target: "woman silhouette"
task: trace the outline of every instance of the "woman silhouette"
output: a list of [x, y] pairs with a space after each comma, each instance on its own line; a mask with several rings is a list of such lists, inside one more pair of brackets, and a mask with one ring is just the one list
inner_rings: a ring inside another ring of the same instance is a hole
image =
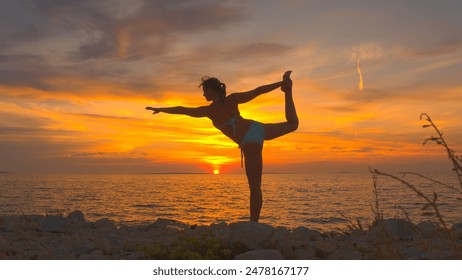
[[[262, 159], [263, 140], [270, 140], [281, 136], [296, 130], [298, 127], [299, 122], [292, 96], [292, 82], [290, 78], [291, 70], [284, 73], [282, 81], [262, 86], [246, 92], [234, 93], [226, 96], [226, 86], [215, 78], [203, 77], [200, 86], [203, 90], [206, 101], [213, 102], [209, 105], [193, 108], [179, 106], [166, 108], [146, 107], [147, 110], [152, 110], [154, 115], [161, 112], [171, 114], [182, 114], [197, 118], [204, 117], [208, 117], [212, 122], [214, 126], [239, 145], [245, 158], [245, 169], [248, 180], [250, 191], [250, 220], [258, 222], [263, 201], [261, 188], [262, 168], [263, 164]], [[286, 121], [280, 123], [266, 124], [242, 118], [237, 105], [248, 102], [260, 95], [274, 90], [280, 88], [285, 94], [285, 113]]]

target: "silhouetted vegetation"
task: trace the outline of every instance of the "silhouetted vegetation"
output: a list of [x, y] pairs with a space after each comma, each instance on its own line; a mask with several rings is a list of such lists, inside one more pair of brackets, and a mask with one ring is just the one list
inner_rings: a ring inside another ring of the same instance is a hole
[[248, 250], [246, 246], [239, 243], [233, 244], [226, 243], [219, 239], [215, 238], [211, 232], [206, 232], [198, 236], [190, 236], [183, 234], [172, 244], [168, 246], [163, 245], [159, 242], [158, 242], [152, 246], [144, 246], [139, 249], [145, 253], [148, 259], [191, 260], [229, 260], [234, 259], [236, 255], [242, 254]]
[[[429, 182], [436, 187], [444, 187], [452, 191], [456, 194], [462, 194], [462, 157], [456, 154], [454, 150], [450, 148], [446, 140], [444, 139], [443, 134], [432, 120], [428, 114], [424, 113], [419, 118], [426, 120], [428, 124], [423, 125], [423, 128], [433, 128], [437, 136], [430, 136], [424, 140], [423, 145], [425, 145], [430, 141], [435, 143], [444, 147], [449, 159], [453, 166], [453, 170], [456, 174], [460, 186], [460, 190], [459, 188], [418, 173], [410, 172], [401, 172], [401, 177], [380, 171], [376, 169], [371, 169], [370, 171], [374, 176], [374, 191], [376, 199], [375, 208], [373, 209], [374, 215], [374, 219], [373, 224], [379, 224], [383, 219], [383, 214], [379, 208], [379, 201], [377, 193], [377, 176], [382, 176], [390, 178], [398, 182], [402, 185], [413, 191], [418, 197], [425, 201], [425, 204], [422, 208], [423, 211], [432, 210], [432, 213], [436, 216], [439, 226], [444, 230], [447, 239], [450, 243], [455, 256], [459, 259], [461, 257], [460, 253], [460, 249], [447, 223], [444, 219], [440, 209], [438, 200], [439, 196], [437, 192], [434, 190], [431, 196], [424, 194], [418, 186], [405, 179], [406, 176], [417, 176]], [[409, 221], [412, 220], [404, 208], [400, 206]]]

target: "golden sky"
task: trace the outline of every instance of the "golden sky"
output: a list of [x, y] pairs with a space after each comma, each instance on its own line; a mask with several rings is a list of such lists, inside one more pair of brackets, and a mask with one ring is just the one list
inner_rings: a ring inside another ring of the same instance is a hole
[[[21, 172], [111, 172], [119, 173], [168, 172], [240, 172], [240, 153], [236, 145], [213, 127], [208, 119], [195, 119], [184, 116], [161, 114], [154, 116], [143, 108], [147, 106], [199, 106], [207, 104], [198, 85], [202, 76], [215, 76], [227, 84], [228, 93], [249, 90], [262, 85], [279, 81], [286, 70], [293, 70], [294, 96], [300, 120], [299, 130], [276, 140], [264, 142], [264, 172], [312, 172], [367, 171], [369, 166], [404, 171], [425, 169], [436, 170], [447, 162], [443, 149], [432, 144], [422, 147], [422, 141], [434, 132], [421, 126], [427, 123], [418, 119], [424, 111], [432, 117], [456, 152], [462, 150], [462, 101], [462, 16], [462, 2], [453, 0], [431, 1], [334, 1], [330, 0], [296, 1], [89, 1], [23, 1], [7, 0], [0, 2], [0, 171]], [[240, 106], [242, 116], [264, 122], [284, 122], [284, 100], [282, 91], [276, 90]]]

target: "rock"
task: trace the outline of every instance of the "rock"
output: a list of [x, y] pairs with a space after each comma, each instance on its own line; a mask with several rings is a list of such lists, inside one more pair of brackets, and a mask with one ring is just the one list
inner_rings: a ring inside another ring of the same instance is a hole
[[67, 223], [66, 219], [64, 217], [58, 216], [48, 216], [43, 220], [42, 220], [39, 227], [39, 231], [46, 232], [62, 233], [66, 231]]
[[152, 225], [153, 227], [160, 228], [166, 228], [184, 230], [191, 227], [181, 222], [169, 219], [158, 218]]
[[106, 254], [112, 253], [111, 252], [111, 244], [110, 240], [109, 240], [105, 238], [99, 238], [101, 239], [96, 239], [94, 242], [94, 247], [98, 249], [99, 249]]
[[83, 254], [78, 257], [79, 260], [104, 260], [108, 258], [103, 254], [104, 253], [100, 250], [95, 250], [88, 254]]
[[418, 228], [422, 234], [425, 238], [442, 238], [446, 236], [447, 236], [443, 228], [440, 227], [434, 223], [429, 221], [425, 221], [418, 224], [417, 225]]
[[[73, 260], [77, 259], [77, 256], [73, 254], [69, 253], [65, 253], [65, 254], [55, 256], [53, 259], [54, 260]], [[104, 259], [106, 259], [105, 257]]]
[[15, 231], [16, 223], [16, 217], [12, 216], [7, 216], [2, 219], [1, 227], [0, 228], [5, 232], [10, 232]]
[[[453, 246], [451, 242], [447, 237], [442, 237], [444, 238], [424, 239], [420, 240], [412, 244], [412, 248], [418, 249], [421, 253], [418, 258], [419, 259], [431, 260], [446, 259], [457, 259], [461, 257], [457, 257]], [[408, 256], [404, 256], [405, 258]]]
[[94, 226], [98, 229], [105, 229], [113, 231], [117, 230], [117, 228], [113, 221], [107, 218], [103, 218], [96, 221], [95, 220]]
[[245, 245], [251, 249], [262, 249], [269, 248], [271, 244], [271, 238], [272, 234], [275, 229], [274, 227], [265, 224], [253, 222], [239, 222], [237, 223], [230, 224], [230, 237], [229, 239], [230, 243], [240, 243]]
[[457, 223], [453, 225], [451, 229], [454, 237], [456, 239], [462, 240], [462, 223]]
[[8, 244], [7, 243], [5, 239], [6, 238], [3, 238], [0, 234], [0, 252], [4, 252], [7, 251]]
[[399, 251], [400, 255], [405, 259], [410, 260], [417, 260], [421, 259], [425, 252], [424, 250], [420, 250], [419, 248], [411, 247], [403, 247], [405, 248], [400, 248]]
[[293, 250], [293, 253], [292, 258], [299, 260], [314, 259], [316, 259], [316, 251], [315, 247], [311, 246], [303, 246]]
[[315, 242], [315, 246], [316, 256], [320, 258], [325, 258], [337, 248], [338, 247], [334, 244], [332, 244], [332, 241], [328, 242], [328, 241], [319, 240]]
[[141, 252], [128, 252], [122, 258], [118, 258], [121, 259], [134, 260], [141, 259], [145, 259], [146, 257], [145, 253]]
[[260, 249], [262, 250], [257, 250], [249, 251], [243, 254], [238, 255], [234, 258], [237, 260], [282, 260], [284, 259], [280, 252], [278, 250], [270, 249]]
[[462, 229], [462, 223], [455, 223], [451, 228], [451, 230], [453, 230]]
[[[224, 243], [229, 243], [230, 230], [227, 224], [223, 222], [224, 223], [212, 224], [209, 226], [195, 226], [185, 229], [183, 232], [185, 236], [199, 239], [208, 238], [212, 238], [216, 240], [220, 241]], [[159, 231], [159, 229], [156, 230]]]
[[[430, 222], [424, 222], [416, 226], [403, 220], [388, 219], [375, 226], [369, 231], [362, 231], [355, 234], [336, 234], [324, 235], [314, 230], [302, 227], [292, 230], [282, 227], [275, 228], [268, 225], [250, 222], [240, 222], [229, 225], [225, 223], [213, 224], [209, 226], [190, 226], [173, 220], [159, 219], [153, 224], [122, 226], [118, 229], [114, 222], [106, 218], [91, 222], [86, 221], [82, 211], [74, 211], [65, 218], [58, 216], [28, 215], [6, 216], [0, 217], [0, 259], [145, 259], [154, 256], [147, 253], [146, 248], [160, 248], [165, 257], [176, 250], [185, 250], [190, 240], [207, 241], [212, 240], [211, 244], [219, 249], [223, 244], [228, 253], [249, 251], [234, 258], [241, 260], [319, 259], [342, 260], [373, 259], [457, 259], [453, 246], [442, 228]], [[456, 242], [462, 249], [462, 223], [452, 225], [451, 231], [456, 238]], [[197, 255], [186, 254], [197, 259], [205, 256]]]
[[286, 260], [287, 259], [292, 259], [297, 258], [294, 253], [294, 249], [290, 246], [289, 241], [289, 237], [291, 233], [287, 228], [282, 227], [278, 227], [273, 232], [271, 240], [271, 248], [279, 250]]
[[213, 224], [210, 227], [210, 228], [212, 235], [217, 239], [223, 242], [228, 242], [230, 237], [230, 231], [229, 227], [226, 223], [222, 222], [223, 223]]
[[294, 249], [299, 247], [308, 246], [312, 246], [313, 242], [318, 239], [323, 237], [322, 236], [319, 232], [309, 229], [305, 227], [298, 227], [291, 233], [288, 239], [289, 245]]
[[341, 241], [338, 245], [339, 246], [346, 247], [350, 246], [352, 250], [356, 250], [363, 253], [373, 251], [373, 248], [371, 248], [371, 244], [366, 240], [366, 237], [362, 236], [353, 236], [349, 239], [343, 241], [347, 244], [343, 244]]
[[82, 224], [86, 222], [85, 219], [84, 215], [81, 211], [77, 210], [72, 212], [67, 216], [67, 218], [70, 222], [78, 224]]
[[362, 253], [358, 251], [354, 250], [350, 250], [342, 248], [338, 248], [332, 252], [328, 255], [327, 259], [332, 260], [360, 260], [364, 259], [364, 257]]
[[272, 248], [275, 248], [279, 250], [289, 247], [288, 244], [289, 244], [288, 239], [290, 232], [289, 230], [283, 227], [278, 227], [273, 232], [271, 239], [271, 244]]
[[416, 226], [409, 222], [401, 219], [385, 219], [373, 227], [370, 232], [369, 236], [372, 242], [381, 242], [385, 239], [398, 240], [413, 240], [417, 230]]
[[[141, 228], [146, 228], [146, 230], [149, 229], [149, 228], [143, 225], [138, 226], [134, 226], [123, 224], [121, 224], [119, 228], [119, 231], [124, 234], [134, 233], [142, 231], [141, 230]], [[152, 226], [151, 228], [153, 228]]]
[[54, 254], [53, 250], [49, 249], [42, 249], [38, 255], [37, 255], [36, 259], [41, 260], [51, 260], [53, 258]]
[[1, 230], [5, 232], [13, 232], [29, 230], [31, 229], [36, 230], [37, 226], [36, 219], [32, 218], [37, 216], [26, 216], [22, 215], [20, 216], [7, 216], [3, 218], [1, 223], [0, 224], [0, 230]]
[[88, 241], [86, 241], [81, 244], [79, 244], [76, 246], [71, 247], [70, 253], [74, 254], [78, 256], [79, 256], [83, 254], [88, 254], [94, 250], [96, 249], [94, 244]]
[[96, 250], [90, 253], [90, 255], [91, 259], [94, 260], [102, 260], [107, 259], [101, 250]]
[[29, 222], [28, 223], [28, 228], [29, 230], [38, 231], [42, 222], [42, 221], [46, 219], [46, 217], [42, 215], [30, 215], [26, 217]]

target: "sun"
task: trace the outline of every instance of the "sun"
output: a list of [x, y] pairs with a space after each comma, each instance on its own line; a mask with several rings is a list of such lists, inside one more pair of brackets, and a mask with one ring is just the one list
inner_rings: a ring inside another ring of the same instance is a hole
[[216, 169], [214, 169], [213, 172], [214, 175], [218, 175], [220, 172], [220, 170]]

